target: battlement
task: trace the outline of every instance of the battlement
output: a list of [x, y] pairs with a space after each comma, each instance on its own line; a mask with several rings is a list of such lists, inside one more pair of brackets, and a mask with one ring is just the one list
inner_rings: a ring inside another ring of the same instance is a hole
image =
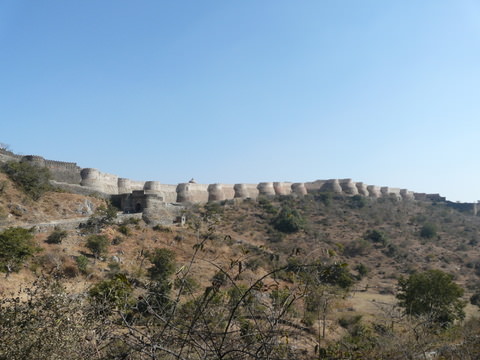
[[384, 186], [368, 185], [361, 182], [355, 182], [351, 179], [337, 179], [317, 180], [305, 183], [279, 182], [263, 182], [256, 184], [246, 184], [242, 183], [232, 184], [198, 184], [193, 181], [174, 185], [164, 184], [157, 181], [136, 181], [124, 178], [120, 178], [116, 175], [105, 173], [93, 168], [80, 168], [76, 163], [50, 160], [34, 155], [21, 156], [4, 149], [0, 149], [0, 162], [13, 161], [24, 161], [50, 169], [54, 181], [58, 186], [63, 185], [73, 189], [85, 189], [88, 193], [97, 192], [103, 196], [112, 196], [116, 195], [122, 198], [122, 207], [131, 211], [147, 208], [149, 203], [203, 203], [235, 199], [256, 199], [260, 196], [292, 195], [299, 196], [320, 192], [329, 192], [349, 196], [357, 195], [374, 198], [387, 197], [394, 197], [399, 200], [444, 201], [447, 200], [438, 194], [415, 193], [406, 189], [394, 188]]

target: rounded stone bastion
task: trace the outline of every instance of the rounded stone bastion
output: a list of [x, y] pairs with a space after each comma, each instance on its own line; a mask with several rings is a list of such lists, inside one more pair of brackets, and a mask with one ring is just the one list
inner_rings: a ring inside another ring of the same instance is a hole
[[339, 183], [343, 192], [348, 195], [358, 195], [358, 190], [354, 182], [350, 179], [342, 179], [338, 181], [340, 182]]
[[367, 189], [369, 193], [369, 196], [373, 198], [377, 198], [381, 196], [382, 195], [380, 187], [375, 185], [369, 185], [368, 184]]
[[259, 192], [259, 195], [268, 196], [275, 196], [275, 190], [272, 182], [262, 182], [258, 184], [257, 188]]
[[44, 157], [33, 155], [26, 155], [21, 158], [21, 162], [24, 162], [29, 163], [32, 165], [38, 166], [41, 167], [46, 167], [46, 161]]
[[246, 199], [248, 198], [252, 199], [256, 199], [258, 196], [259, 190], [258, 192], [257, 185], [253, 184], [249, 184], [239, 183], [240, 184], [235, 184], [233, 188], [234, 190], [234, 198]]
[[146, 181], [143, 188], [145, 191], [158, 192], [162, 191], [162, 186], [160, 182], [156, 181]]
[[369, 193], [366, 185], [362, 182], [358, 182], [354, 184], [356, 185], [358, 192], [358, 194], [365, 196], [369, 196]]
[[123, 194], [130, 193], [136, 190], [142, 190], [144, 186], [144, 182], [139, 181], [135, 181], [125, 178], [118, 178], [118, 192], [119, 194]]
[[304, 183], [293, 183], [291, 186], [292, 193], [298, 196], [303, 196], [307, 195], [307, 190]]
[[208, 202], [208, 185], [192, 183], [179, 183], [176, 188], [177, 198], [177, 202], [182, 203], [182, 202], [199, 203], [204, 203]]
[[222, 185], [217, 183], [218, 184], [212, 184], [208, 185], [207, 192], [208, 190], [208, 202], [221, 201], [225, 200], [225, 193], [223, 189]]
[[327, 179], [321, 188], [320, 191], [325, 192], [342, 193], [342, 188], [338, 179], [329, 179], [328, 181]]
[[80, 171], [81, 180], [80, 185], [83, 186], [88, 187], [97, 191], [108, 194], [118, 194], [118, 177], [115, 175], [100, 172], [99, 170], [91, 168], [85, 168]]
[[292, 187], [291, 189], [292, 183], [286, 182], [274, 182], [273, 184], [274, 190], [276, 195], [290, 195], [292, 192]]

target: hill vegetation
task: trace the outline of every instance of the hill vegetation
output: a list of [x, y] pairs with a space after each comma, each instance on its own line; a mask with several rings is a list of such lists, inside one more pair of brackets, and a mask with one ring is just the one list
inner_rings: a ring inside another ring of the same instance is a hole
[[[293, 359], [400, 359], [427, 358], [478, 359], [480, 355], [480, 333], [478, 304], [480, 296], [480, 218], [448, 207], [445, 203], [400, 201], [393, 197], [374, 199], [320, 193], [299, 198], [286, 196], [195, 205], [185, 208], [186, 226], [149, 226], [135, 215], [121, 216], [105, 200], [60, 192], [45, 191], [34, 201], [16, 179], [0, 173], [3, 188], [0, 194], [0, 226], [0, 269], [6, 276], [0, 284], [0, 359]], [[40, 231], [34, 224], [51, 220], [71, 219], [88, 216], [81, 228], [52, 227], [47, 231]]]

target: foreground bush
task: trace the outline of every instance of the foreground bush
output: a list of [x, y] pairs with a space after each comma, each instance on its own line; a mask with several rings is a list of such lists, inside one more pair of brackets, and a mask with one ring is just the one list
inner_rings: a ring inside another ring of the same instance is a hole
[[416, 317], [425, 316], [429, 318], [432, 322], [444, 326], [448, 326], [456, 320], [460, 320], [464, 318], [465, 314], [463, 310], [465, 306], [465, 302], [461, 300], [464, 291], [461, 287], [453, 282], [453, 276], [445, 273], [439, 270], [430, 270], [420, 273], [414, 273], [409, 278], [399, 278], [399, 293], [396, 295], [399, 300], [399, 305], [405, 309], [405, 313]]
[[0, 271], [10, 273], [8, 272], [18, 271], [26, 260], [38, 251], [38, 250], [33, 241], [33, 235], [32, 230], [29, 230], [21, 228], [9, 228], [0, 233]]
[[36, 166], [26, 162], [8, 162], [3, 166], [3, 170], [14, 183], [26, 194], [34, 200], [38, 200], [43, 194], [52, 188], [49, 182], [51, 178], [50, 171], [46, 168]]

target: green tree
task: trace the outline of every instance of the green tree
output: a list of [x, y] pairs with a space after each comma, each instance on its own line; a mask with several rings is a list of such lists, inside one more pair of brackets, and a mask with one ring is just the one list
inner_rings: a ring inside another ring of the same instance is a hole
[[175, 271], [176, 264], [175, 263], [175, 253], [171, 250], [164, 248], [158, 248], [152, 253], [147, 255], [153, 266], [148, 269], [151, 279], [156, 281], [168, 279]]
[[296, 209], [293, 209], [287, 206], [284, 206], [273, 220], [272, 224], [276, 230], [286, 233], [294, 233], [302, 229], [305, 225], [305, 220]]
[[18, 271], [25, 260], [26, 260], [38, 251], [38, 250], [33, 241], [33, 234], [31, 229], [29, 230], [21, 228], [9, 228], [0, 233], [0, 271], [7, 272]]
[[460, 286], [453, 282], [453, 276], [438, 270], [429, 270], [421, 273], [414, 273], [409, 278], [399, 278], [399, 290], [397, 294], [397, 298], [400, 306], [404, 308], [407, 314], [415, 316], [428, 316], [432, 321], [441, 325], [446, 326], [458, 319], [463, 319], [465, 315], [463, 309], [465, 306], [465, 302], [461, 300], [464, 291]]
[[51, 190], [51, 186], [49, 182], [51, 175], [48, 169], [46, 168], [33, 165], [27, 162], [15, 162], [7, 162], [3, 167], [3, 171], [8, 175], [10, 179], [22, 189], [22, 191], [35, 200], [37, 200], [47, 191]]
[[86, 247], [91, 250], [94, 256], [97, 257], [107, 253], [110, 242], [106, 236], [104, 235], [92, 235], [87, 238], [87, 240]]
[[130, 282], [124, 274], [116, 274], [113, 278], [101, 281], [94, 286], [89, 290], [89, 295], [91, 299], [105, 311], [110, 310], [112, 306], [122, 307], [128, 304], [133, 288]]

